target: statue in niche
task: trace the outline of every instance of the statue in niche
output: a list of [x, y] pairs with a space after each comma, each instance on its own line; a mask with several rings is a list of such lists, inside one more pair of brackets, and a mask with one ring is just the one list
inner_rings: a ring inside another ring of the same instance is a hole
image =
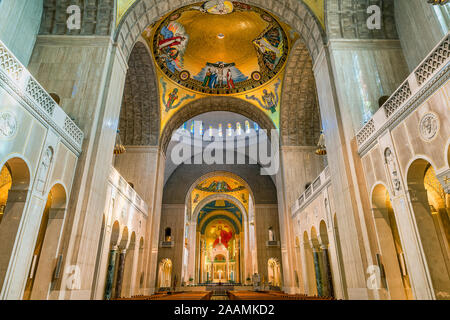
[[401, 185], [395, 160], [394, 156], [390, 148], [385, 149], [385, 162], [388, 169], [392, 184], [394, 190], [394, 194], [395, 194], [401, 189]]
[[269, 236], [269, 241], [275, 241], [275, 237], [274, 234], [273, 229], [271, 226], [268, 230]]
[[36, 188], [37, 191], [44, 193], [45, 187], [48, 177], [49, 171], [53, 158], [53, 149], [50, 147], [48, 147], [43, 156], [39, 169], [37, 177]]

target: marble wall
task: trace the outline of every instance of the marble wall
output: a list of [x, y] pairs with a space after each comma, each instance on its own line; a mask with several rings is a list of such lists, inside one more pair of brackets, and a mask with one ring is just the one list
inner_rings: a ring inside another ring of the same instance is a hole
[[31, 1], [23, 0], [4, 0], [0, 2], [0, 38], [25, 66], [28, 65], [35, 43], [38, 32], [40, 27], [43, 10], [43, 0], [35, 0]]
[[448, 3], [445, 7], [429, 5], [426, 1], [418, 0], [395, 0], [395, 18], [397, 29], [402, 47], [408, 66], [410, 72], [414, 70], [418, 65], [428, 54], [449, 30], [450, 26], [450, 11]]

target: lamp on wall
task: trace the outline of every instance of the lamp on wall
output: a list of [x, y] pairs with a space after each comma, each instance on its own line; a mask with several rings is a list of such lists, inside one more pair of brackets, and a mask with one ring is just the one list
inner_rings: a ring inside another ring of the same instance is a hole
[[322, 129], [320, 136], [319, 141], [317, 145], [318, 148], [316, 149], [315, 153], [318, 155], [326, 155], [327, 153], [325, 143], [325, 138], [323, 130]]
[[427, 0], [428, 3], [435, 5], [444, 5], [448, 3], [448, 0]]
[[116, 138], [114, 149], [114, 153], [115, 155], [119, 155], [125, 153], [126, 151], [126, 149], [122, 143], [120, 136], [120, 130], [117, 130], [116, 137]]

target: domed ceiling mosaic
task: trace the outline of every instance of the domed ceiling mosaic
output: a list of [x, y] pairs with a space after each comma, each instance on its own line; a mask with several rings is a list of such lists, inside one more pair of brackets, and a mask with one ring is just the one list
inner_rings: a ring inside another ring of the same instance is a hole
[[[277, 17], [258, 7], [241, 2], [222, 0], [209, 0], [185, 6], [167, 14], [146, 28], [142, 35], [153, 55], [160, 97], [160, 132], [164, 130], [165, 126], [174, 114], [189, 103], [212, 95], [219, 96], [231, 96], [245, 101], [263, 111], [272, 121], [275, 127], [279, 129], [281, 95], [286, 63], [293, 43], [298, 39], [299, 35]], [[138, 0], [117, 0], [117, 24]], [[306, 0], [305, 3], [315, 12], [317, 17], [323, 14], [323, 0]]]
[[152, 36], [152, 46], [155, 59], [159, 67], [170, 79], [187, 88], [201, 93], [212, 94], [228, 94], [237, 93], [253, 89], [260, 86], [274, 78], [284, 65], [288, 54], [288, 39], [283, 29], [276, 19], [263, 10], [243, 3], [226, 1], [208, 1], [179, 9], [168, 16], [156, 29]]

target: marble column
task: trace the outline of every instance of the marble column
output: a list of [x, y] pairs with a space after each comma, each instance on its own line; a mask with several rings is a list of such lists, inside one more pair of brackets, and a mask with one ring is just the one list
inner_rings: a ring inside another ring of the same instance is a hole
[[117, 247], [113, 247], [110, 251], [110, 255], [107, 272], [105, 290], [105, 300], [110, 300], [112, 295], [112, 291], [115, 271], [116, 257], [118, 249]]
[[119, 257], [118, 268], [116, 283], [115, 298], [120, 298], [121, 296], [122, 286], [123, 282], [124, 272], [125, 262], [126, 250], [122, 250], [120, 253]]
[[427, 192], [423, 186], [410, 184], [410, 198], [420, 236], [422, 246], [424, 251], [436, 298], [441, 299], [450, 294], [450, 278], [443, 253], [433, 219], [428, 200]]
[[28, 190], [13, 190], [11, 189], [8, 194], [8, 199], [2, 221], [0, 225], [0, 289], [1, 289], [6, 275], [15, 243], [15, 241], [25, 206], [28, 192]]
[[320, 264], [319, 253], [315, 247], [312, 247], [313, 253], [314, 264], [316, 279], [316, 284], [317, 288], [318, 296], [323, 296], [323, 289], [321, 272], [320, 268]]
[[324, 271], [325, 277], [324, 282], [326, 285], [327, 296], [334, 297], [334, 291], [332, 277], [332, 272], [329, 259], [328, 252], [328, 247], [325, 245], [321, 245], [322, 262], [325, 270]]

